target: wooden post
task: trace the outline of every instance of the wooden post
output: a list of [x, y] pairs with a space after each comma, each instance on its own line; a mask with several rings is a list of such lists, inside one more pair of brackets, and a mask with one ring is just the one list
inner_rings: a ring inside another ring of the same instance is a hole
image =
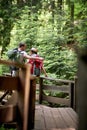
[[77, 110], [76, 103], [77, 99], [76, 98], [77, 96], [76, 95], [77, 83], [78, 78], [79, 77], [75, 76], [74, 81], [75, 81], [74, 86], [74, 110], [77, 111], [76, 108]]
[[28, 125], [28, 129], [34, 129], [34, 125], [35, 113], [35, 100], [36, 86], [36, 79], [34, 78], [35, 79], [31, 79], [30, 84], [30, 99], [29, 104], [30, 108], [29, 110], [28, 123], [29, 121]]
[[43, 88], [43, 78], [40, 78], [40, 82], [39, 93], [39, 104], [43, 103], [42, 102], [42, 98]]
[[33, 128], [34, 126], [34, 121], [35, 105], [35, 85], [36, 87], [35, 77], [33, 78], [31, 77], [30, 72], [30, 65], [20, 64], [8, 61], [2, 60], [0, 60], [0, 64], [4, 64], [10, 66], [8, 65], [13, 65], [18, 67], [20, 68], [19, 71], [19, 75], [18, 77], [0, 76], [0, 90], [15, 90], [17, 93], [16, 98], [15, 96], [16, 100], [15, 102], [12, 96], [11, 98], [12, 100], [9, 99], [11, 104], [12, 105], [8, 105], [8, 104], [3, 107], [1, 105], [0, 110], [0, 123], [6, 123], [10, 122], [10, 123], [14, 121], [17, 123], [17, 130], [29, 130]]
[[76, 103], [76, 111], [77, 109], [79, 119], [78, 130], [87, 130], [87, 49], [85, 50], [79, 50], [78, 59], [78, 70], [77, 77], [78, 77], [76, 89], [76, 100], [77, 98]]
[[70, 107], [73, 108], [74, 108], [74, 83], [70, 83]]

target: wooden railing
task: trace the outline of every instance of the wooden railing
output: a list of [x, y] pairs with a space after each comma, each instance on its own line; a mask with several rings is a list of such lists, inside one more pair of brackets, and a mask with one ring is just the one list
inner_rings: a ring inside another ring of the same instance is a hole
[[[0, 60], [0, 64], [9, 65], [7, 66], [12, 65], [16, 66], [20, 68], [19, 75], [18, 77], [4, 76], [0, 76], [0, 91], [13, 91], [11, 98], [8, 99], [7, 103], [4, 104], [6, 105], [0, 106], [0, 124], [7, 124], [12, 125], [10, 124], [16, 122], [17, 130], [29, 130], [34, 128], [34, 121], [35, 105], [35, 95], [36, 81], [35, 77], [31, 77], [30, 72], [30, 66], [28, 65], [20, 64], [8, 61], [2, 60]], [[3, 96], [1, 99], [2, 100]]]
[[[66, 80], [56, 79], [45, 77], [40, 77], [40, 81], [39, 92], [40, 90], [39, 95], [39, 103], [41, 104], [44, 100], [51, 103], [60, 104], [74, 108], [75, 106], [75, 82], [70, 80]], [[62, 92], [66, 93], [68, 96], [67, 98], [56, 97], [52, 96], [55, 92], [57, 93]], [[45, 91], [50, 93], [52, 94], [51, 96], [47, 95], [46, 95]]]

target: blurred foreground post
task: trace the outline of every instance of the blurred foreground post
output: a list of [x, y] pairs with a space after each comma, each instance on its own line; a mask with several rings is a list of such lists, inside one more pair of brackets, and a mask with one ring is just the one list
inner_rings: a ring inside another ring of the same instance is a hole
[[76, 87], [76, 110], [78, 114], [79, 119], [78, 130], [87, 130], [87, 49], [81, 49], [83, 50], [79, 50], [78, 53], [78, 67], [77, 78], [78, 76]]

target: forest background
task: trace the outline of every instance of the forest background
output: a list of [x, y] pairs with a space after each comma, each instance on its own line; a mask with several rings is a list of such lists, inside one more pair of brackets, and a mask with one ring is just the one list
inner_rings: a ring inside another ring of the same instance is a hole
[[[77, 72], [77, 57], [75, 49], [75, 46], [83, 47], [87, 47], [87, 4], [86, 0], [0, 0], [0, 57], [4, 59], [7, 59], [7, 54], [6, 56], [7, 51], [18, 46], [18, 44], [22, 41], [26, 42], [27, 46], [27, 52], [29, 53], [30, 47], [34, 47], [38, 48], [40, 56], [44, 57], [44, 65], [48, 74], [49, 78], [50, 77], [65, 79], [73, 79]], [[7, 66], [1, 66], [0, 64], [0, 74], [4, 73], [5, 72], [9, 72], [9, 69], [5, 67]]]

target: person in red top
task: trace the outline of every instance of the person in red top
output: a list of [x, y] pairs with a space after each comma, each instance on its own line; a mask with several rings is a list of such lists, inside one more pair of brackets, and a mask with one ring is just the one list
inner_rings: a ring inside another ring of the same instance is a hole
[[[29, 58], [28, 63], [32, 65], [31, 68], [31, 74], [38, 76], [40, 76], [42, 69], [44, 73], [47, 78], [47, 74], [43, 64], [43, 61], [38, 59], [30, 59]], [[33, 57], [39, 57], [38, 53], [37, 55], [38, 50], [35, 48], [31, 48], [30, 52], [30, 56]]]

